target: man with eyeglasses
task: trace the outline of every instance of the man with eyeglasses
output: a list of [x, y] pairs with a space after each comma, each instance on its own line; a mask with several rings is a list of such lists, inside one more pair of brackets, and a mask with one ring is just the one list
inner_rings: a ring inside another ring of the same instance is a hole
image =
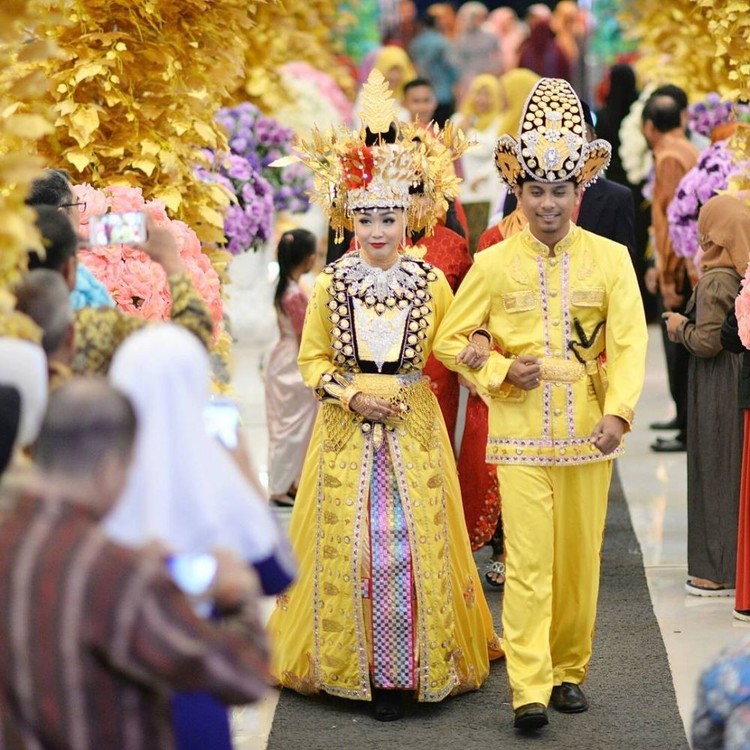
[[[44, 205], [54, 207], [67, 216], [76, 234], [80, 234], [80, 216], [86, 209], [86, 202], [78, 201], [73, 192], [68, 173], [64, 170], [50, 169], [45, 170], [45, 176], [34, 181], [26, 201], [27, 205], [36, 206]], [[74, 287], [71, 291], [71, 303], [74, 309], [90, 305], [93, 298], [98, 305], [114, 307], [114, 302], [106, 289], [83, 264], [77, 264]]]
[[[75, 288], [78, 266], [77, 260], [79, 211], [86, 208], [76, 201], [65, 172], [58, 170], [47, 170], [45, 176], [33, 182], [27, 202], [37, 209], [37, 226], [41, 232], [45, 247], [44, 257], [32, 251], [29, 257], [29, 269], [45, 268], [61, 273], [71, 291]], [[123, 313], [113, 308], [101, 306], [97, 307], [84, 307], [76, 311], [74, 373], [106, 375], [113, 353], [126, 337], [147, 324], [143, 319]], [[141, 247], [155, 262], [162, 266], [168, 278], [172, 300], [171, 319], [196, 335], [208, 349], [213, 333], [213, 321], [207, 308], [185, 272], [174, 238], [168, 230], [149, 225], [148, 239]]]

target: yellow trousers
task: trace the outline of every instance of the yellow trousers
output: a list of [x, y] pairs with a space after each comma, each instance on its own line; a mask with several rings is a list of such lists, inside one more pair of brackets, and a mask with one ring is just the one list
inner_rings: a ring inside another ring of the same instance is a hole
[[506, 579], [502, 613], [503, 639], [514, 708], [530, 703], [548, 704], [552, 687], [563, 682], [582, 683], [591, 657], [599, 586], [600, 558], [613, 461], [604, 461], [581, 466], [539, 467], [520, 465], [498, 465], [497, 470], [501, 492], [506, 551]]

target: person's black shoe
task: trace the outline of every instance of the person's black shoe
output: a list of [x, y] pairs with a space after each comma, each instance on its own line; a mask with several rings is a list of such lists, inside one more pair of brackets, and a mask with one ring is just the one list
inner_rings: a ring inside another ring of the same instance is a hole
[[392, 690], [378, 689], [374, 688], [372, 692], [373, 696], [374, 718], [379, 721], [386, 722], [398, 720], [402, 717], [402, 693], [398, 690]]
[[676, 416], [670, 420], [665, 422], [654, 422], [649, 425], [649, 429], [657, 431], [663, 431], [676, 430], [680, 429], [680, 425]]
[[589, 704], [580, 686], [576, 684], [568, 682], [564, 682], [559, 685], [553, 687], [551, 695], [550, 704], [556, 710], [563, 713], [580, 713], [588, 710]]
[[514, 710], [514, 728], [527, 731], [538, 729], [548, 724], [548, 720], [546, 708], [542, 703], [529, 703], [521, 706]]
[[657, 439], [650, 447], [653, 452], [682, 452], [686, 451], [687, 447], [686, 441], [678, 437], [671, 439]]

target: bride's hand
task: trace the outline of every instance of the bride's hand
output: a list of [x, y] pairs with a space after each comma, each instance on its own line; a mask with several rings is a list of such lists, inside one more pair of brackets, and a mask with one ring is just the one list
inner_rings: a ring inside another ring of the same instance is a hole
[[399, 410], [389, 402], [378, 397], [360, 392], [353, 397], [350, 402], [350, 409], [360, 414], [369, 420], [373, 421], [382, 422], [399, 415]]
[[490, 351], [489, 343], [485, 337], [480, 335], [475, 335], [466, 347], [457, 355], [456, 360], [457, 364], [464, 364], [471, 369], [477, 370], [483, 367], [489, 359]]

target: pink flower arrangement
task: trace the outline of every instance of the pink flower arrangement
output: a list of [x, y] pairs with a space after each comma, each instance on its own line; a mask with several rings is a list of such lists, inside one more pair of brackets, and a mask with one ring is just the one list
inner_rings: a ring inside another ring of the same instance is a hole
[[738, 323], [738, 330], [740, 338], [745, 348], [750, 349], [750, 265], [741, 284], [741, 290], [735, 301], [735, 311]]
[[[111, 186], [98, 190], [87, 184], [73, 186], [77, 201], [87, 204], [81, 214], [81, 236], [88, 238], [90, 217], [110, 212], [145, 211], [157, 226], [168, 228], [175, 238], [185, 270], [199, 294], [208, 307], [216, 326], [223, 320], [223, 304], [219, 277], [207, 256], [203, 253], [199, 239], [193, 230], [183, 222], [169, 219], [162, 201], [145, 201], [139, 188]], [[84, 248], [79, 253], [79, 259], [108, 290], [120, 310], [148, 320], [168, 320], [171, 312], [171, 299], [165, 271], [143, 251], [126, 245]]]

